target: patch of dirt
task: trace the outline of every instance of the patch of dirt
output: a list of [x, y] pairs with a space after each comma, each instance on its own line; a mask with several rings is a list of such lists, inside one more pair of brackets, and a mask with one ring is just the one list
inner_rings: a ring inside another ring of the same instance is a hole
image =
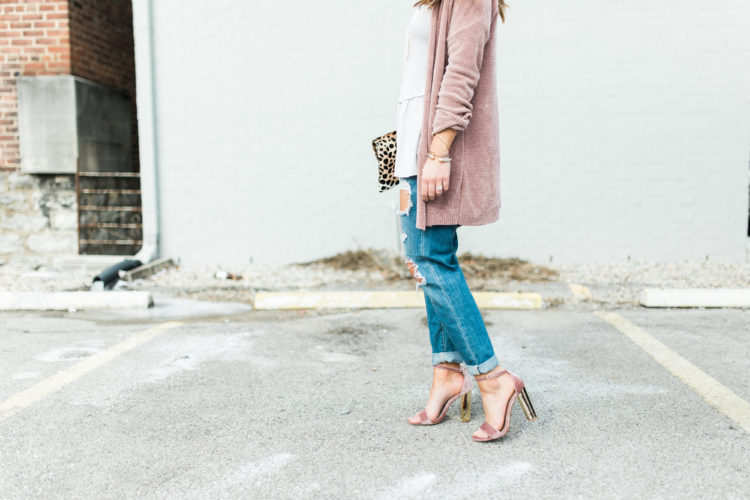
[[347, 251], [332, 256], [298, 264], [302, 266], [320, 265], [338, 270], [357, 271], [370, 271], [380, 272], [386, 280], [399, 280], [411, 277], [400, 258], [390, 255], [383, 251], [369, 249], [365, 250]]
[[355, 271], [364, 269], [369, 270], [377, 270], [382, 264], [382, 257], [378, 251], [372, 250], [358, 250], [354, 251], [348, 251], [334, 255], [330, 257], [323, 258], [298, 264], [302, 266], [306, 266], [319, 264], [338, 269]]
[[338, 335], [346, 335], [359, 336], [367, 334], [367, 330], [361, 328], [357, 328], [350, 326], [341, 326], [343, 327], [332, 328], [327, 331], [327, 333]]
[[502, 278], [510, 280], [539, 282], [546, 281], [558, 281], [559, 273], [552, 269], [517, 258], [489, 258], [467, 252], [458, 256], [461, 267], [467, 278], [478, 278], [482, 279], [493, 278]]
[[[500, 279], [510, 281], [529, 281], [534, 282], [557, 281], [559, 277], [558, 271], [517, 258], [492, 258], [466, 252], [458, 256], [462, 269], [467, 279]], [[344, 252], [333, 256], [298, 264], [303, 266], [320, 265], [339, 270], [381, 272], [386, 279], [394, 280], [412, 279], [401, 258], [392, 256], [386, 252], [368, 249]]]

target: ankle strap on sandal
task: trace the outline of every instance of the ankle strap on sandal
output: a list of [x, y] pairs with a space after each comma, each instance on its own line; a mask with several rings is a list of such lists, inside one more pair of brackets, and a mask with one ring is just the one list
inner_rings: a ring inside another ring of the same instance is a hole
[[438, 365], [434, 365], [434, 367], [457, 373], [463, 373], [463, 371], [459, 368], [454, 368], [450, 366], [448, 366], [437, 364]]
[[501, 370], [491, 374], [477, 377], [475, 377], [475, 380], [478, 381], [490, 380], [498, 377], [506, 373], [510, 373], [505, 369]]

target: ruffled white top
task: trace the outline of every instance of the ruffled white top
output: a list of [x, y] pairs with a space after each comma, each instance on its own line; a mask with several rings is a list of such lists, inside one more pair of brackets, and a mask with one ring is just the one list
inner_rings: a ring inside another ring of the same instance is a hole
[[431, 27], [431, 9], [423, 5], [415, 7], [406, 34], [406, 44], [403, 76], [398, 103], [397, 120], [397, 148], [394, 172], [395, 177], [405, 177], [417, 175], [417, 153], [421, 133], [424, 110], [424, 93], [426, 81], [428, 50]]

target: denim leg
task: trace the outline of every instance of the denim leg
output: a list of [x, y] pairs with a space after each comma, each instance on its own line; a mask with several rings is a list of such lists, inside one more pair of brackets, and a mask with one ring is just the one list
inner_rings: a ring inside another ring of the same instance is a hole
[[401, 221], [406, 263], [417, 281], [417, 287], [424, 291], [433, 352], [433, 364], [447, 361], [464, 362], [469, 372], [475, 375], [488, 372], [498, 364], [491, 342], [479, 310], [467, 285], [456, 256], [458, 241], [456, 232], [458, 225], [429, 226], [422, 230], [416, 228], [416, 176], [400, 180], [409, 183], [411, 206], [401, 212]]
[[[401, 227], [405, 253], [404, 257], [408, 268], [412, 271], [416, 281], [416, 290], [420, 285], [421, 274], [414, 272], [418, 269], [409, 256], [419, 252], [414, 251], [421, 246], [419, 242], [422, 235], [416, 228], [416, 199], [414, 193], [414, 183], [407, 180], [410, 178], [402, 178], [398, 189], [405, 190], [409, 195], [409, 200], [400, 200], [405, 207], [399, 210]], [[424, 294], [424, 298], [432, 353], [432, 364], [447, 363], [462, 363], [463, 359], [454, 346], [432, 304], [428, 295]]]
[[457, 351], [449, 337], [427, 294], [424, 294], [427, 317], [432, 353], [432, 364], [449, 363], [460, 363], [464, 362], [460, 352]]

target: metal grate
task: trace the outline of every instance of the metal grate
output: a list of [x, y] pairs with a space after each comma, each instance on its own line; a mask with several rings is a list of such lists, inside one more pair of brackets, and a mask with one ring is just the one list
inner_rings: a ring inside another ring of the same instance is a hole
[[79, 254], [134, 255], [142, 246], [143, 236], [140, 179], [139, 172], [76, 172], [76, 186], [78, 213], [78, 232]]

